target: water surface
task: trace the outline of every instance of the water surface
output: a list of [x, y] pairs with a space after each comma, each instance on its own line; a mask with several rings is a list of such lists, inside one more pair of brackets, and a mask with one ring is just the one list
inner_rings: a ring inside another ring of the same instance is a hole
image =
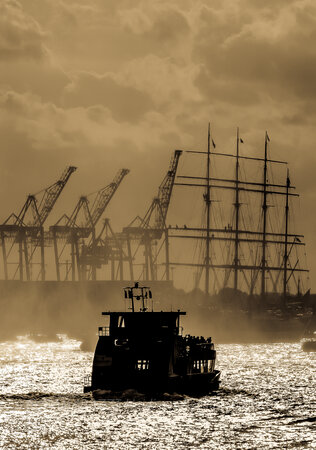
[[60, 343], [34, 343], [24, 336], [13, 342], [0, 343], [0, 447], [6, 449], [104, 449], [174, 449], [287, 448], [316, 448], [316, 353], [303, 353], [299, 344], [218, 345], [218, 367], [222, 372], [222, 382], [220, 390], [212, 395], [198, 399], [187, 397], [183, 401], [167, 402], [142, 402], [94, 401], [89, 394], [82, 394], [83, 376], [90, 372], [93, 354], [79, 351], [79, 342], [64, 337]]

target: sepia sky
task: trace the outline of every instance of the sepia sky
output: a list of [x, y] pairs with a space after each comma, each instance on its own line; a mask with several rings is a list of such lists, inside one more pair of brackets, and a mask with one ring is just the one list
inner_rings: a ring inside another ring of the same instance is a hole
[[57, 180], [66, 165], [76, 165], [79, 169], [73, 176], [58, 203], [49, 224], [63, 213], [71, 211], [79, 196], [93, 191], [110, 182], [120, 167], [131, 168], [109, 210], [118, 225], [128, 223], [135, 215], [144, 213], [167, 169], [171, 153], [176, 148], [207, 148], [207, 123], [211, 121], [213, 137], [218, 151], [234, 152], [236, 126], [240, 127], [244, 142], [242, 153], [263, 156], [265, 130], [269, 131], [271, 157], [288, 161], [292, 182], [301, 194], [300, 211], [297, 215], [298, 232], [305, 234], [312, 290], [316, 290], [315, 264], [316, 244], [316, 175], [316, 127], [316, 5], [314, 0], [267, 0], [263, 2], [248, 0], [172, 0], [146, 1], [132, 0], [0, 0], [0, 125], [1, 147], [0, 181], [1, 221], [21, 208], [27, 194], [34, 193]]

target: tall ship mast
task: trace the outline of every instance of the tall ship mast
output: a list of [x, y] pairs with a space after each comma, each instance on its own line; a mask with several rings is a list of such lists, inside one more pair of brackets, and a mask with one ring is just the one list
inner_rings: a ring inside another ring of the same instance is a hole
[[[227, 288], [263, 297], [271, 293], [278, 294], [285, 298], [293, 294], [300, 295], [308, 288], [303, 282], [309, 270], [302, 264], [300, 252], [304, 248], [303, 235], [297, 234], [293, 227], [294, 208], [291, 208], [293, 201], [299, 197], [291, 183], [286, 161], [274, 159], [270, 156], [270, 138], [266, 131], [264, 142], [264, 151], [262, 156], [247, 156], [241, 153], [241, 146], [244, 142], [237, 127], [236, 142], [236, 149], [234, 153], [218, 152], [209, 125], [208, 130], [207, 149], [203, 151], [193, 150], [182, 150], [189, 157], [198, 157], [205, 161], [206, 168], [204, 176], [188, 174], [178, 174], [174, 185], [182, 188], [199, 190], [203, 196], [205, 214], [201, 226], [168, 226], [168, 242], [176, 241], [180, 239], [200, 242], [200, 261], [181, 261], [176, 255], [170, 261], [171, 267], [187, 266], [195, 269], [195, 286], [204, 289], [206, 294], [213, 294]], [[224, 176], [216, 176], [215, 168], [219, 163], [224, 169]], [[276, 168], [278, 168], [278, 180], [274, 181]], [[248, 174], [256, 172], [257, 178], [253, 178]], [[235, 174], [231, 177], [227, 175], [230, 171]], [[255, 170], [248, 164], [256, 164]]]

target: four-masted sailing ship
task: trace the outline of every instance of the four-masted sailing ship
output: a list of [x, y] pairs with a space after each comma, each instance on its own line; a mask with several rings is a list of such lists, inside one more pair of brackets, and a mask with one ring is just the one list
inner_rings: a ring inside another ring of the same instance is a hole
[[[200, 156], [206, 163], [206, 174], [201, 176], [178, 174], [174, 185], [199, 190], [203, 193], [204, 211], [204, 218], [201, 226], [168, 226], [168, 242], [179, 239], [197, 241], [200, 245], [200, 261], [181, 261], [175, 258], [168, 262], [171, 267], [195, 267], [195, 288], [203, 286], [206, 295], [212, 294], [219, 300], [218, 305], [222, 308], [228, 298], [230, 307], [241, 307], [236, 298], [248, 298], [243, 304], [244, 309], [263, 310], [273, 307], [275, 312], [285, 311], [300, 314], [306, 305], [309, 292], [307, 284], [308, 271], [302, 260], [306, 256], [304, 252], [304, 235], [296, 233], [293, 222], [294, 212], [291, 202], [299, 196], [291, 183], [287, 162], [271, 158], [269, 148], [270, 139], [267, 131], [265, 135], [263, 156], [246, 156], [240, 152], [241, 146], [244, 142], [237, 128], [236, 151], [232, 153], [218, 152], [209, 127], [208, 132], [208, 145], [206, 151], [182, 150], [186, 154]], [[218, 160], [222, 160], [223, 176], [217, 176], [215, 169]], [[284, 182], [280, 181], [280, 174], [273, 174], [276, 166], [287, 169], [283, 172]], [[223, 212], [223, 203], [226, 210], [231, 212], [229, 219]], [[260, 177], [252, 179], [249, 175], [254, 173]], [[249, 168], [249, 164], [256, 164], [256, 169]], [[233, 168], [234, 176], [228, 175]]]

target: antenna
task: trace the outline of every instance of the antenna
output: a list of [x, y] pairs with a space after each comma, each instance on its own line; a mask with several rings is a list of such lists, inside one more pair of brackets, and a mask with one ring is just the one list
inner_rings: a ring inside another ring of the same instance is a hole
[[139, 311], [144, 312], [148, 310], [147, 305], [146, 303], [148, 299], [152, 299], [152, 293], [149, 287], [144, 286], [140, 286], [138, 282], [135, 282], [135, 285], [132, 287], [128, 287], [124, 288], [124, 295], [126, 299], [130, 299], [131, 301], [131, 306], [132, 312], [135, 312], [135, 305], [134, 300], [142, 301], [142, 305]]

